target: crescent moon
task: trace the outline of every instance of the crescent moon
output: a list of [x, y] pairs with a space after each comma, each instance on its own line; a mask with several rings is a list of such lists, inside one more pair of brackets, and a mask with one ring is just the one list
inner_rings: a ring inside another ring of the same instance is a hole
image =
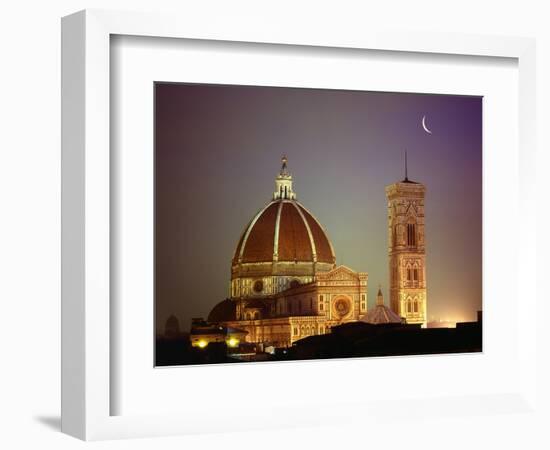
[[429, 134], [432, 134], [432, 131], [429, 130], [426, 124], [426, 115], [424, 115], [422, 119], [422, 126], [425, 131]]

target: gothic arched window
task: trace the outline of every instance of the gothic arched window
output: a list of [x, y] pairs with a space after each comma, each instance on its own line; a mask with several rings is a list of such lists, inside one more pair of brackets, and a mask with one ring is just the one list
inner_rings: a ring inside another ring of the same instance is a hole
[[415, 297], [414, 304], [414, 312], [417, 313], [418, 311], [418, 301]]
[[410, 313], [412, 312], [412, 300], [409, 298], [407, 301], [407, 312]]
[[417, 245], [416, 242], [416, 226], [414, 223], [410, 223], [408, 224], [407, 225], [407, 245], [411, 247], [415, 247]]

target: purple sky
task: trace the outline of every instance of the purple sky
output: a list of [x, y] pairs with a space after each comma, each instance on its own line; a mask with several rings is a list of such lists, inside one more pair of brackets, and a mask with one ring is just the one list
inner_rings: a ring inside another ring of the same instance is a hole
[[[298, 200], [321, 222], [333, 244], [338, 263], [369, 274], [369, 306], [375, 305], [378, 283], [382, 284], [386, 302], [388, 298], [387, 215], [384, 187], [404, 177], [403, 151], [408, 150], [409, 178], [427, 185], [426, 222], [428, 318], [475, 320], [475, 310], [481, 309], [482, 258], [482, 97], [240, 86], [171, 84], [156, 83], [155, 151], [156, 249], [155, 297], [157, 329], [162, 330], [166, 319], [171, 313], [177, 316], [183, 329], [188, 329], [192, 317], [206, 317], [213, 305], [227, 297], [232, 254], [242, 231], [252, 217], [271, 197], [282, 154], [287, 154]], [[420, 123], [424, 114], [433, 135], [426, 134]]]

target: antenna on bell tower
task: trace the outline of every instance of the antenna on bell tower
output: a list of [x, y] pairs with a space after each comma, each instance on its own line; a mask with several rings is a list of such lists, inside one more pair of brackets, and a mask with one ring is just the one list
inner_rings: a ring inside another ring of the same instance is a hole
[[408, 182], [409, 181], [408, 176], [408, 172], [407, 155], [407, 150], [405, 150], [405, 177], [404, 181]]

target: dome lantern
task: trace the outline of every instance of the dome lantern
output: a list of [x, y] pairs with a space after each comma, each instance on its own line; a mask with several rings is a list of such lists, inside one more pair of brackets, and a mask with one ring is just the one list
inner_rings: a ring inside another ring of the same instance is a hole
[[275, 180], [276, 188], [273, 197], [274, 200], [283, 199], [292, 200], [296, 199], [296, 195], [293, 191], [292, 175], [288, 172], [287, 165], [288, 160], [286, 156], [283, 156], [281, 160], [282, 164], [281, 169]]

